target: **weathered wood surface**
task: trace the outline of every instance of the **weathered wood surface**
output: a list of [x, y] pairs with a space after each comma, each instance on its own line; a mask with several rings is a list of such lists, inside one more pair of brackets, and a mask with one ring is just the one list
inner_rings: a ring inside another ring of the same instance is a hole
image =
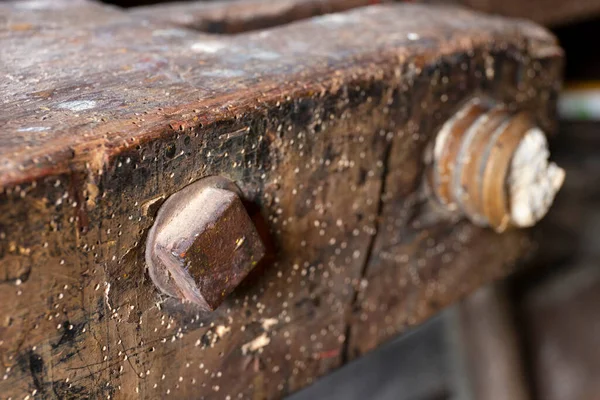
[[[296, 390], [425, 318], [487, 281], [508, 274], [531, 246], [526, 233], [514, 231], [502, 235], [445, 217], [429, 204], [422, 183], [423, 151], [443, 121], [474, 93], [482, 93], [533, 113], [541, 126], [551, 130], [554, 103], [560, 79], [561, 55], [553, 38], [537, 26], [454, 9], [412, 5], [375, 6], [313, 19], [270, 30], [236, 36], [210, 36], [93, 3], [66, 1], [0, 3], [1, 90], [0, 133], [0, 322], [0, 398], [278, 398]], [[213, 314], [198, 313], [193, 306], [160, 296], [146, 274], [143, 253], [145, 239], [161, 199], [191, 182], [208, 175], [221, 175], [236, 181], [253, 210], [260, 232], [267, 237], [270, 256]]]
[[[600, 17], [600, 0], [530, 0], [526, 1], [514, 0], [231, 0], [212, 2], [197, 0], [184, 3], [180, 2], [133, 8], [129, 12], [149, 18], [166, 20], [175, 24], [205, 32], [216, 33], [237, 33], [274, 26], [315, 16], [378, 3], [407, 2], [418, 2], [432, 4], [459, 4], [478, 11], [516, 18], [526, 18], [545, 25], [556, 27]], [[129, 5], [136, 5], [135, 1], [125, 1]]]
[[167, 21], [176, 25], [209, 33], [231, 34], [267, 28], [326, 14], [342, 11], [383, 2], [379, 0], [233, 0], [231, 1], [208, 2], [202, 1], [168, 3], [150, 6], [132, 8], [129, 12], [142, 17]]

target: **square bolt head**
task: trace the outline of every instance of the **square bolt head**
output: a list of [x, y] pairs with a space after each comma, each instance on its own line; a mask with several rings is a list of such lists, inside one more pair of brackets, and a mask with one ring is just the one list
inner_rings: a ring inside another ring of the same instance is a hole
[[154, 224], [149, 233], [146, 250], [146, 260], [151, 278], [158, 288], [165, 294], [195, 303], [204, 311], [214, 311], [227, 295], [231, 293], [264, 256], [265, 248], [258, 233], [241, 200], [234, 191], [211, 185], [215, 181], [206, 179], [195, 183], [170, 196], [161, 207]]
[[253, 223], [236, 193], [220, 189], [206, 189], [214, 194], [214, 199], [219, 198], [218, 203], [213, 215], [213, 220], [199, 228], [194, 234], [196, 238], [192, 245], [181, 253], [185, 267], [194, 280], [200, 292], [212, 310], [216, 309], [227, 295], [231, 293], [264, 256], [265, 249]]

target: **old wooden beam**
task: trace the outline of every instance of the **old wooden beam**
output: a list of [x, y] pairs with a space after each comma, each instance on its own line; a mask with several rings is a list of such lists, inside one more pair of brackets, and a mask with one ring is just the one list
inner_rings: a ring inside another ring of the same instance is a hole
[[[539, 125], [550, 131], [562, 59], [554, 39], [544, 30], [528, 22], [495, 18], [453, 8], [416, 5], [371, 6], [243, 35], [214, 37], [88, 1], [50, 2], [0, 2], [0, 46], [2, 53], [0, 136], [0, 393], [7, 398], [39, 396], [46, 398], [278, 398], [295, 391], [423, 319], [482, 284], [511, 272], [531, 247], [526, 232], [512, 230], [501, 235], [446, 216], [431, 205], [424, 189], [423, 153], [441, 125], [470, 97], [482, 94], [533, 115]], [[189, 184], [209, 175], [221, 175], [236, 183], [267, 249], [266, 260], [211, 314], [161, 293], [148, 277], [144, 257], [145, 240], [162, 200]]]

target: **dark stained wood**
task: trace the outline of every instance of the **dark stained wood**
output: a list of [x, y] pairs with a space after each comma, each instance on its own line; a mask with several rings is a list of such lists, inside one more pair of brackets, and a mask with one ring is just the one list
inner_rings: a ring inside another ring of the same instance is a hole
[[[594, 399], [600, 389], [600, 384], [597, 378], [600, 371], [600, 352], [597, 345], [597, 334], [600, 324], [600, 310], [599, 303], [600, 275], [597, 264], [597, 250], [590, 254], [588, 249], [586, 256], [575, 260], [558, 273], [547, 278], [525, 296], [522, 306], [523, 329], [530, 351], [533, 382], [536, 394], [540, 398], [552, 400], [581, 399]], [[598, 218], [596, 214], [592, 223], [597, 231]], [[587, 238], [593, 241], [597, 241], [597, 236]]]
[[499, 284], [483, 287], [456, 305], [456, 323], [458, 346], [463, 352], [469, 384], [467, 388], [470, 398], [484, 400], [502, 400], [506, 399], [523, 400], [531, 399], [531, 393], [524, 365], [524, 353], [519, 342], [518, 332], [507, 291], [506, 285]]
[[550, 26], [558, 26], [589, 19], [600, 17], [600, 0], [574, 0], [570, 1], [556, 0], [530, 0], [526, 1], [512, 0], [459, 0], [460, 3], [478, 10], [491, 13], [495, 13], [510, 17], [526, 18]]
[[[423, 152], [438, 128], [467, 98], [479, 92], [534, 114], [543, 128], [552, 129], [554, 103], [560, 82], [561, 53], [551, 35], [533, 24], [490, 17], [450, 8], [413, 5], [375, 6], [312, 19], [278, 28], [236, 36], [210, 36], [93, 3], [62, 0], [34, 8], [22, 2], [0, 3], [2, 56], [0, 130], [0, 371], [0, 393], [5, 397], [80, 398], [278, 398], [295, 391], [437, 311], [483, 283], [509, 273], [531, 246], [526, 232], [514, 231], [500, 235], [449, 218], [429, 204], [423, 184]], [[161, 200], [195, 180], [211, 175], [221, 175], [238, 183], [261, 235], [267, 237], [268, 262], [253, 272], [214, 313], [201, 313], [192, 305], [161, 296], [148, 277], [143, 257], [146, 236]]]

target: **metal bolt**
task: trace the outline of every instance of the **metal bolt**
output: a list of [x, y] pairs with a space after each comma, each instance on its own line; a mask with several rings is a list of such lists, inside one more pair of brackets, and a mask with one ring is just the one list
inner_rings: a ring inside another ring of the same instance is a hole
[[464, 214], [477, 225], [492, 227], [500, 233], [510, 226], [525, 227], [534, 225], [546, 214], [564, 180], [565, 172], [552, 162], [548, 162], [549, 152], [545, 134], [535, 125], [531, 117], [525, 112], [512, 113], [504, 106], [474, 98], [442, 126], [435, 140], [428, 178], [430, 184], [436, 197], [447, 209]]
[[209, 177], [194, 183], [169, 197], [161, 206], [147, 239], [145, 256], [150, 278], [162, 293], [196, 304], [202, 311], [214, 311], [264, 256], [265, 248], [253, 223], [246, 211], [238, 195], [239, 191], [233, 183], [221, 177]]

